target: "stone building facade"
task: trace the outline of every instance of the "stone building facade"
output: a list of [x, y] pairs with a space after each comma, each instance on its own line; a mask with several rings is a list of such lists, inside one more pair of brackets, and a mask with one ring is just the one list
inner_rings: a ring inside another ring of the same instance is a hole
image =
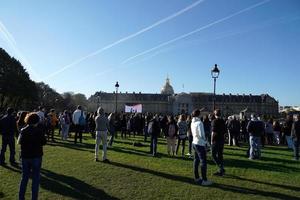
[[[208, 113], [212, 112], [213, 106], [213, 93], [181, 93], [175, 94], [173, 88], [170, 83], [170, 80], [167, 78], [166, 82], [162, 88], [160, 94], [132, 93], [113, 93], [97, 92], [88, 99], [93, 104], [95, 109], [99, 106], [103, 107], [106, 112], [114, 112], [116, 109], [116, 102], [117, 104], [117, 111], [120, 112], [125, 110], [125, 105], [129, 105], [142, 104], [143, 112], [175, 114], [183, 113], [191, 113], [194, 109], [198, 108], [202, 110], [202, 113]], [[248, 114], [255, 113], [259, 115], [276, 116], [278, 115], [278, 102], [272, 97], [267, 94], [257, 95], [244, 95], [222, 94], [217, 94], [215, 102], [216, 108], [220, 108], [225, 116], [236, 114], [244, 113]]]

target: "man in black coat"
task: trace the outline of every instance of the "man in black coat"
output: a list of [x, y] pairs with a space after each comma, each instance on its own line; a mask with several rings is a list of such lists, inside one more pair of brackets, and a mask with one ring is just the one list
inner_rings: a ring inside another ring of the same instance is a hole
[[2, 135], [2, 146], [0, 156], [0, 165], [4, 165], [5, 163], [5, 154], [7, 146], [8, 144], [10, 151], [10, 162], [13, 166], [14, 165], [16, 164], [15, 159], [15, 134], [17, 131], [16, 120], [14, 116], [13, 115], [14, 109], [12, 108], [8, 108], [7, 110], [7, 114], [2, 117], [0, 121], [0, 131]]

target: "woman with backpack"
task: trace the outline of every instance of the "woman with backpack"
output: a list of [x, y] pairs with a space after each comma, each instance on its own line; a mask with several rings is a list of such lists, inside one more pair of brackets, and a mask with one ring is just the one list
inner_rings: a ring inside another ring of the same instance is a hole
[[175, 152], [176, 138], [178, 129], [177, 125], [173, 116], [169, 116], [168, 119], [168, 121], [166, 125], [165, 131], [165, 135], [167, 143], [167, 151], [169, 156], [174, 156]]
[[177, 125], [178, 127], [178, 140], [176, 150], [176, 155], [178, 154], [178, 150], [179, 150], [180, 143], [182, 143], [182, 157], [184, 157], [185, 143], [187, 136], [188, 124], [187, 126], [186, 118], [184, 114], [180, 115]]

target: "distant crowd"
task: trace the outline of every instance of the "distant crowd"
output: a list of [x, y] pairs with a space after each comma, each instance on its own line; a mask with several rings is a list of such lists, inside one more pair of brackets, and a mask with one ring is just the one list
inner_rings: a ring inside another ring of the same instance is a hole
[[[192, 114], [168, 115], [145, 113], [105, 113], [104, 109], [100, 107], [95, 113], [86, 113], [80, 105], [73, 113], [66, 110], [58, 114], [53, 108], [47, 112], [42, 106], [32, 112], [21, 111], [17, 112], [12, 108], [8, 108], [6, 113], [0, 117], [0, 133], [2, 136], [2, 144], [0, 156], [0, 165], [6, 165], [5, 160], [5, 153], [8, 145], [10, 152], [9, 162], [14, 166], [19, 166], [16, 161], [15, 138], [17, 138], [17, 144], [21, 144], [21, 153], [20, 157], [22, 169], [22, 176], [19, 193], [19, 199], [24, 199], [27, 185], [30, 174], [32, 174], [32, 199], [37, 199], [42, 161], [43, 151], [43, 146], [48, 142], [55, 142], [55, 130], [58, 129], [58, 133], [61, 140], [66, 140], [70, 141], [71, 132], [74, 132], [74, 144], [83, 142], [83, 133], [89, 133], [95, 140], [95, 161], [99, 162], [99, 147], [102, 143], [102, 156], [101, 161], [109, 163], [107, 156], [107, 146], [113, 146], [115, 138], [119, 137], [123, 138], [134, 137], [137, 135], [143, 136], [144, 142], [150, 141], [149, 153], [154, 157], [158, 156], [157, 148], [158, 138], [165, 138], [167, 144], [166, 151], [170, 157], [176, 156], [189, 157], [194, 159], [194, 177], [197, 184], [204, 185], [208, 185], [213, 184], [206, 178], [207, 164], [207, 152], [211, 151], [212, 157], [219, 169], [214, 175], [219, 176], [223, 176], [225, 172], [223, 157], [224, 144], [239, 146], [241, 143], [248, 144], [249, 148], [247, 154], [248, 158], [252, 160], [261, 158], [261, 150], [264, 145], [285, 145], [294, 152], [293, 160], [299, 160], [300, 126], [300, 117], [298, 114], [295, 119], [289, 115], [285, 121], [281, 122], [272, 119], [264, 120], [254, 114], [248, 120], [245, 116], [239, 119], [234, 115], [225, 119], [219, 109], [215, 110], [213, 114], [202, 116], [200, 110], [196, 109]], [[199, 175], [198, 168], [201, 162], [201, 176]], [[185, 152], [186, 142], [188, 147], [187, 153]]]

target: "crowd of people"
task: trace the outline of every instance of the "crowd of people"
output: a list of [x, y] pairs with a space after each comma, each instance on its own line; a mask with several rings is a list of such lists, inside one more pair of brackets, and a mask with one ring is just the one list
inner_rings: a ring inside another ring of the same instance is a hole
[[[217, 109], [210, 115], [202, 116], [200, 110], [196, 109], [191, 115], [183, 114], [175, 116], [171, 115], [154, 114], [148, 113], [144, 114], [138, 113], [106, 113], [104, 109], [100, 107], [95, 113], [86, 113], [80, 105], [73, 113], [66, 110], [57, 114], [53, 108], [48, 113], [42, 106], [32, 112], [28, 112], [24, 111], [16, 113], [13, 108], [8, 108], [5, 114], [0, 117], [0, 132], [2, 135], [2, 144], [0, 156], [0, 165], [5, 165], [5, 154], [7, 146], [9, 146], [10, 154], [9, 161], [12, 166], [17, 166], [15, 146], [15, 138], [17, 138], [17, 144], [21, 144], [21, 157], [22, 175], [19, 193], [19, 199], [24, 199], [24, 196], [29, 176], [32, 172], [32, 198], [37, 199], [43, 152], [43, 146], [47, 141], [51, 142], [55, 142], [55, 130], [58, 129], [61, 140], [70, 141], [70, 133], [74, 131], [74, 143], [83, 143], [83, 133], [90, 133], [95, 140], [95, 154], [94, 158], [96, 162], [100, 161], [98, 156], [100, 144], [102, 144], [102, 157], [101, 161], [109, 163], [107, 156], [107, 146], [112, 147], [115, 139], [119, 132], [121, 138], [135, 137], [139, 135], [143, 136], [144, 143], [149, 139], [150, 144], [149, 153], [154, 157], [158, 156], [157, 148], [158, 138], [165, 138], [166, 142], [166, 152], [170, 157], [177, 156], [183, 157], [187, 156], [194, 159], [194, 163], [193, 168], [195, 181], [199, 184], [204, 185], [208, 185], [213, 184], [207, 178], [206, 174], [207, 168], [207, 153], [211, 151], [213, 160], [218, 167], [218, 171], [214, 175], [219, 176], [223, 176], [225, 172], [223, 156], [224, 145], [227, 141], [230, 146], [234, 145], [239, 147], [241, 143], [248, 144], [249, 148], [247, 155], [250, 160], [260, 159], [262, 147], [266, 144], [271, 145], [287, 145], [288, 148], [293, 149], [295, 160], [299, 160], [300, 126], [300, 116], [297, 115], [295, 121], [290, 114], [282, 124], [277, 120], [270, 119], [264, 120], [252, 113], [249, 121], [245, 116], [239, 119], [235, 116], [231, 116], [225, 119], [222, 115], [221, 110]], [[201, 162], [201, 179], [197, 170]], [[185, 151], [186, 141], [188, 144], [188, 150], [185, 155]]]

